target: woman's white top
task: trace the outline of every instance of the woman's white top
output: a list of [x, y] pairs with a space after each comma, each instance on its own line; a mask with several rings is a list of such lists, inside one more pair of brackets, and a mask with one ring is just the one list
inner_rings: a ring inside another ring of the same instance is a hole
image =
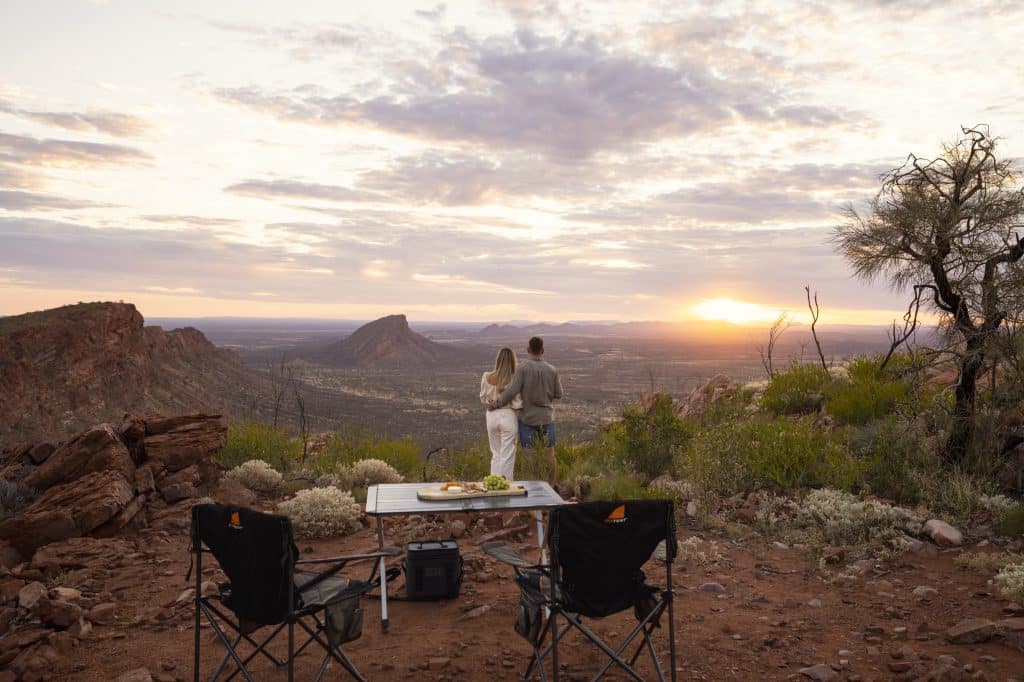
[[[482, 375], [480, 391], [480, 399], [482, 404], [486, 405], [491, 401], [495, 400], [500, 396], [501, 392], [498, 387], [489, 383], [487, 379], [490, 372], [486, 372]], [[518, 410], [522, 408], [522, 400], [520, 395], [516, 395], [505, 407]]]

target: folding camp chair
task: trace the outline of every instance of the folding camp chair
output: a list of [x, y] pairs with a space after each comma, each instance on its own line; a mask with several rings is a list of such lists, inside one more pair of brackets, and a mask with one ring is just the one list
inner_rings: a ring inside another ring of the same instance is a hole
[[[611, 502], [591, 502], [557, 508], [551, 512], [548, 539], [550, 566], [534, 564], [500, 541], [484, 544], [485, 553], [514, 567], [520, 591], [520, 604], [515, 630], [530, 643], [534, 653], [522, 677], [528, 678], [536, 667], [542, 681], [547, 679], [543, 663], [550, 654], [553, 680], [559, 680], [558, 643], [574, 627], [609, 658], [591, 680], [600, 680], [614, 664], [632, 679], [643, 682], [644, 678], [634, 668], [644, 648], [650, 654], [657, 680], [666, 679], [651, 636], [667, 610], [671, 681], [676, 681], [675, 643], [671, 565], [676, 552], [674, 508], [672, 501], [645, 500]], [[624, 611], [632, 607], [638, 622], [615, 649], [582, 623], [581, 617], [599, 618]], [[665, 587], [648, 585], [642, 567], [653, 556], [665, 564]], [[631, 655], [626, 651], [639, 637], [640, 641]]]
[[[358, 638], [362, 631], [362, 610], [359, 606], [360, 597], [378, 585], [377, 568], [379, 561], [372, 561], [370, 574], [366, 582], [335, 575], [350, 562], [400, 554], [399, 548], [386, 548], [371, 553], [299, 561], [289, 518], [259, 512], [236, 506], [201, 504], [192, 508], [191, 551], [195, 569], [194, 680], [200, 679], [200, 615], [205, 616], [217, 637], [227, 650], [209, 680], [216, 680], [230, 660], [235, 664], [225, 681], [240, 673], [248, 682], [254, 679], [247, 666], [258, 656], [263, 656], [279, 667], [287, 667], [289, 682], [294, 681], [294, 659], [313, 642], [326, 650], [315, 680], [322, 678], [330, 661], [335, 660], [356, 680], [365, 680], [340, 646]], [[206, 552], [213, 554], [229, 581], [219, 585], [217, 593], [204, 595], [202, 588], [203, 556]], [[282, 661], [266, 648], [283, 629], [287, 629], [288, 655]], [[295, 628], [296, 624], [309, 636], [304, 643], [295, 649]], [[320, 572], [295, 570], [298, 565], [326, 565], [327, 569]], [[266, 625], [271, 631], [257, 642], [252, 633]], [[244, 657], [238, 646], [243, 640], [254, 648]], [[233, 614], [231, 619], [222, 606]]]

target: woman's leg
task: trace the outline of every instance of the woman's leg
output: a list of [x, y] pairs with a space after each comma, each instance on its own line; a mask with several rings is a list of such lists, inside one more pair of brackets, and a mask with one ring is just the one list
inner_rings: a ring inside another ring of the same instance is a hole
[[516, 444], [518, 433], [518, 421], [514, 411], [510, 410], [505, 410], [506, 414], [503, 419], [503, 427], [500, 436], [500, 448], [501, 474], [510, 480], [514, 480], [514, 475], [516, 452]]
[[489, 446], [492, 455], [490, 463], [490, 473], [493, 475], [501, 475], [502, 433], [503, 424], [499, 414], [500, 410], [494, 410], [486, 412], [486, 421]]

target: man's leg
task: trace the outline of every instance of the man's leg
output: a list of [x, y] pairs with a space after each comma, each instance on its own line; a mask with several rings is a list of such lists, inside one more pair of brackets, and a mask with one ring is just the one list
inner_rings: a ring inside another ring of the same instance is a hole
[[541, 435], [546, 441], [546, 455], [548, 467], [548, 482], [553, 488], [557, 482], [557, 463], [555, 455], [555, 449], [556, 435], [554, 421], [544, 426]]
[[555, 456], [555, 450], [552, 446], [545, 449], [548, 467], [548, 477], [547, 481], [553, 488], [558, 480], [556, 480], [557, 474], [557, 464]]

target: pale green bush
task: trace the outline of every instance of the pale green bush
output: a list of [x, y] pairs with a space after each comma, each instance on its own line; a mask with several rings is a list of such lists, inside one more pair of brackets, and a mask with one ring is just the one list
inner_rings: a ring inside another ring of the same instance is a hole
[[1018, 603], [1024, 603], [1024, 564], [1010, 564], [1001, 569], [994, 579], [1000, 593], [1005, 599]]
[[322, 538], [351, 533], [360, 527], [360, 507], [351, 494], [340, 490], [335, 487], [305, 489], [297, 492], [294, 498], [280, 503], [277, 507], [277, 512], [286, 516], [290, 519], [296, 535], [308, 538]]
[[366, 488], [372, 485], [380, 484], [399, 483], [403, 482], [404, 478], [394, 467], [379, 459], [366, 459], [360, 460], [349, 466], [340, 466], [337, 475], [341, 488]]
[[283, 477], [266, 462], [262, 460], [249, 460], [227, 472], [225, 477], [236, 482], [253, 491], [268, 493], [274, 491], [282, 483]]
[[906, 534], [916, 534], [925, 520], [911, 511], [872, 500], [861, 500], [850, 494], [835, 489], [821, 489], [810, 492], [799, 508], [798, 515], [803, 524], [817, 526], [826, 542], [833, 545], [854, 545], [862, 543], [872, 544], [899, 541]]
[[1006, 496], [999, 494], [993, 495], [983, 495], [978, 498], [978, 505], [988, 513], [992, 519], [1000, 519], [1017, 506], [1017, 502]]

